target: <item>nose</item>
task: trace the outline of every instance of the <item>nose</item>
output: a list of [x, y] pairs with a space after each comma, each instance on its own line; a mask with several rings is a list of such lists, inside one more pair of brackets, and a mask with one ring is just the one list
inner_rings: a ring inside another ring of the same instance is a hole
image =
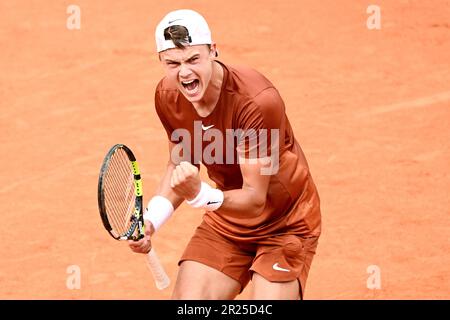
[[188, 66], [185, 64], [181, 64], [179, 74], [180, 78], [188, 78], [191, 74], [192, 73]]

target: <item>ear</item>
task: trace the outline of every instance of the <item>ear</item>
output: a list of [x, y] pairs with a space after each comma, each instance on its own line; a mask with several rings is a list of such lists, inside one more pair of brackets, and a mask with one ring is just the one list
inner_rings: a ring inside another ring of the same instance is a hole
[[215, 58], [218, 56], [218, 52], [217, 47], [215, 42], [213, 42], [210, 46], [210, 57], [214, 59]]

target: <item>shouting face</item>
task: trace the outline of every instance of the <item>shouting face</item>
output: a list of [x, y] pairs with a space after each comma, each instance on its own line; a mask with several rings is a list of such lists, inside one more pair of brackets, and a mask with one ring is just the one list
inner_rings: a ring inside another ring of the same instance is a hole
[[201, 103], [209, 87], [213, 71], [213, 66], [215, 55], [215, 45], [213, 44], [210, 49], [207, 45], [200, 45], [188, 46], [183, 49], [177, 48], [167, 50], [160, 53], [160, 59], [166, 72], [167, 79], [177, 85], [180, 92], [192, 103]]

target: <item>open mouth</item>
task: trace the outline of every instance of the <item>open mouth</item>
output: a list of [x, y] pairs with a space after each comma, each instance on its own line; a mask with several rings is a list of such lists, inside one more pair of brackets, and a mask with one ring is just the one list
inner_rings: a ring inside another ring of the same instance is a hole
[[193, 79], [195, 80], [183, 81], [181, 82], [184, 88], [191, 94], [196, 92], [199, 86], [199, 80], [197, 79]]

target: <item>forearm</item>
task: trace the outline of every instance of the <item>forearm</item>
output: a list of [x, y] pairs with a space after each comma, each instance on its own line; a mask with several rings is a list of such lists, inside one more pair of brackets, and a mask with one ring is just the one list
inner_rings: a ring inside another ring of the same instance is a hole
[[224, 192], [224, 200], [222, 204], [216, 212], [220, 214], [232, 217], [256, 217], [260, 215], [263, 210], [265, 206], [265, 197], [260, 196], [255, 190], [244, 188], [240, 189], [236, 189], [227, 191]]
[[175, 210], [181, 203], [182, 203], [184, 199], [176, 194], [171, 187], [170, 184], [172, 173], [175, 168], [175, 166], [170, 160], [167, 166], [166, 171], [155, 192], [155, 196], [156, 195], [162, 196], [168, 199], [172, 204]]
[[148, 204], [146, 212], [144, 215], [144, 219], [149, 221], [150, 235], [152, 235], [166, 222], [181, 203], [184, 199], [175, 194], [175, 193], [170, 186], [170, 180], [174, 167], [174, 165], [170, 162], [169, 162], [165, 173], [163, 177], [158, 186], [154, 195], [150, 200]]
[[243, 185], [241, 189], [230, 190], [224, 192], [211, 186], [207, 183], [201, 181], [198, 173], [198, 169], [189, 162], [183, 161], [172, 170], [171, 187], [174, 192], [182, 198], [187, 200], [187, 204], [195, 208], [201, 208], [210, 211], [214, 211], [232, 217], [256, 217], [261, 214], [265, 206], [270, 176], [265, 176], [260, 174], [260, 163], [250, 166], [243, 166]]

